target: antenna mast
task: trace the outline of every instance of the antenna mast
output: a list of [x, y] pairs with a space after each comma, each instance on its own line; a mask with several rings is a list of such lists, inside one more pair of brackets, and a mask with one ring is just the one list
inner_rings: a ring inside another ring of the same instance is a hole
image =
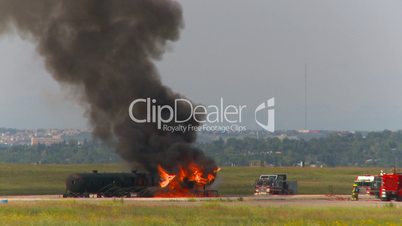
[[305, 85], [304, 83], [305, 87], [304, 86], [305, 90], [305, 114], [304, 127], [306, 131], [308, 129], [307, 124], [307, 119], [308, 109], [307, 94], [307, 87], [308, 89], [307, 84], [308, 79], [307, 70], [307, 64], [305, 64]]

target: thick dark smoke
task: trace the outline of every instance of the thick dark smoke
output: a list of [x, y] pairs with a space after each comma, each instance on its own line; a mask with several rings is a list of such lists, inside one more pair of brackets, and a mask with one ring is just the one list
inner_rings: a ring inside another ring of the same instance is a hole
[[[15, 30], [22, 36], [36, 43], [38, 52], [44, 59], [47, 68], [57, 82], [71, 86], [78, 90], [81, 98], [87, 106], [86, 112], [95, 136], [115, 147], [118, 154], [128, 162], [142, 165], [148, 171], [155, 172], [157, 164], [161, 164], [168, 169], [173, 169], [180, 164], [184, 166], [193, 160], [209, 170], [215, 167], [214, 161], [206, 157], [202, 152], [191, 147], [196, 137], [195, 132], [177, 133], [171, 134], [158, 129], [155, 123], [136, 124], [129, 118], [128, 107], [133, 100], [139, 98], [155, 98], [159, 104], [174, 106], [174, 99], [181, 97], [161, 83], [154, 61], [159, 60], [164, 52], [167, 42], [177, 40], [183, 24], [182, 11], [178, 2], [171, 0], [0, 0], [0, 35]], [[145, 104], [135, 107], [135, 114], [140, 118], [145, 118], [146, 110]], [[189, 115], [189, 109], [182, 106], [179, 119]], [[184, 124], [198, 125], [194, 120]]]

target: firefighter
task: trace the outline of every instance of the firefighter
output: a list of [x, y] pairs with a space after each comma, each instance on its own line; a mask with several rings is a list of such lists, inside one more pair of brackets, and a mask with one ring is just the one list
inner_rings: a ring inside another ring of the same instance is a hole
[[358, 186], [357, 184], [353, 184], [352, 193], [352, 200], [357, 201], [358, 201], [358, 199], [359, 191], [360, 191]]

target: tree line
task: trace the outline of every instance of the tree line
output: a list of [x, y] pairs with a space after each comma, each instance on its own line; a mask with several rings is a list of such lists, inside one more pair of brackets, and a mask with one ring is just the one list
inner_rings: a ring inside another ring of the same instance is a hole
[[[340, 133], [334, 132], [324, 137], [307, 140], [290, 138], [280, 139], [276, 137], [259, 139], [248, 137], [243, 138], [235, 137], [219, 137], [213, 141], [196, 143], [195, 146], [214, 158], [220, 166], [246, 166], [252, 162], [259, 161], [267, 165], [282, 166], [293, 166], [303, 161], [306, 165], [327, 166], [361, 166], [402, 167], [402, 131], [381, 131], [383, 132], [357, 133]], [[72, 142], [45, 146], [46, 145], [0, 147], [0, 162], [15, 163], [65, 163], [104, 163], [121, 162], [120, 158], [114, 152], [113, 148], [99, 142], [93, 141], [78, 145]]]
[[197, 146], [215, 159], [219, 165], [247, 165], [252, 161], [258, 160], [268, 165], [281, 166], [293, 166], [302, 162], [307, 165], [328, 166], [388, 166], [402, 166], [402, 131], [398, 131], [394, 132], [386, 130], [381, 132], [359, 133], [340, 133], [334, 132], [324, 137], [307, 140], [299, 139], [280, 139], [275, 137], [260, 139], [247, 137], [242, 139], [235, 138], [219, 139], [211, 142], [198, 144]]

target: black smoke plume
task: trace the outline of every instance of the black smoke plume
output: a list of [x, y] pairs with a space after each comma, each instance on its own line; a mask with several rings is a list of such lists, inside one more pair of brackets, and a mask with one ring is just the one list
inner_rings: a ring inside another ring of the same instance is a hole
[[[178, 2], [173, 0], [0, 0], [0, 35], [16, 30], [22, 37], [36, 43], [37, 51], [44, 59], [47, 69], [58, 82], [74, 88], [87, 107], [86, 112], [94, 135], [109, 144], [114, 146], [118, 154], [129, 163], [138, 164], [150, 172], [155, 172], [158, 164], [172, 170], [179, 165], [185, 166], [191, 162], [197, 163], [208, 171], [215, 168], [215, 162], [190, 145], [196, 138], [196, 134], [190, 131], [172, 134], [158, 129], [155, 123], [138, 124], [129, 119], [128, 108], [133, 100], [139, 98], [154, 98], [159, 104], [174, 106], [174, 99], [182, 97], [162, 84], [154, 62], [161, 59], [168, 42], [177, 40], [183, 24], [182, 10]], [[135, 114], [140, 118], [145, 118], [146, 108], [144, 104], [135, 107]], [[189, 107], [181, 106], [178, 117], [183, 118], [189, 115]], [[199, 124], [194, 120], [183, 123], [186, 127], [189, 123], [195, 126]]]

